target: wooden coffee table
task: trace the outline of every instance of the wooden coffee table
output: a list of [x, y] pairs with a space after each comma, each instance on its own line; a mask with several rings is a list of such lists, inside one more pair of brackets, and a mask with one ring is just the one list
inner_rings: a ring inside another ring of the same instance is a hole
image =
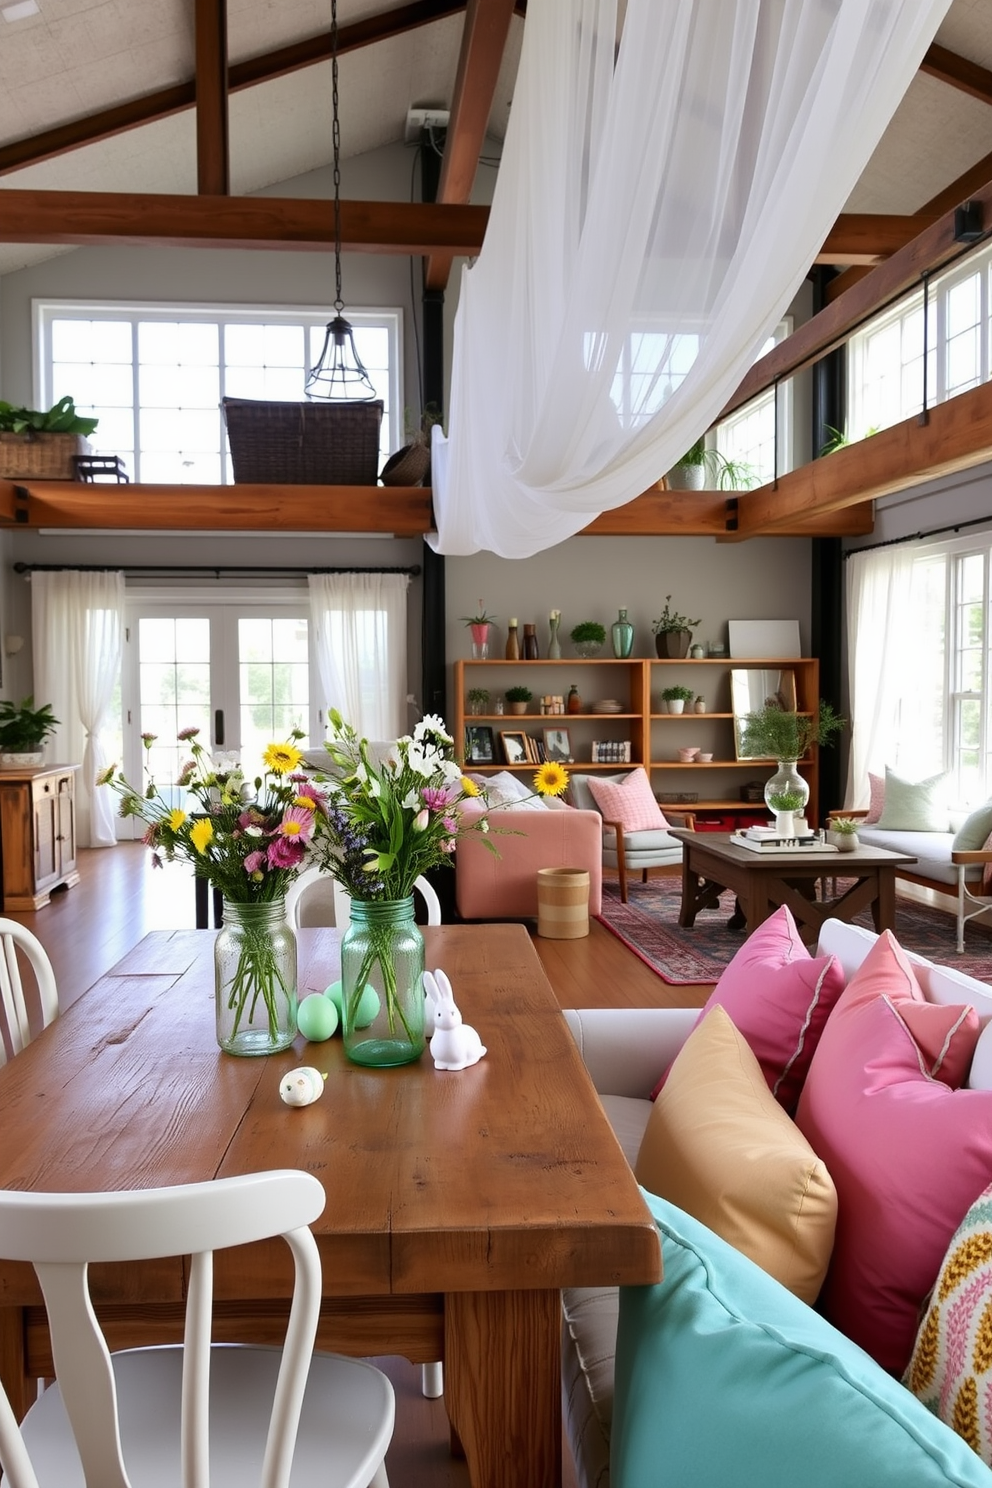
[[[723, 888], [734, 892], [751, 931], [781, 905], [788, 905], [804, 940], [814, 941], [827, 917], [850, 921], [861, 911], [870, 907], [875, 931], [895, 927], [895, 868], [917, 860], [910, 855], [864, 846], [842, 854], [799, 849], [793, 853], [764, 855], [732, 843], [730, 834], [701, 832], [670, 828], [670, 834], [683, 842], [683, 887], [679, 924], [691, 928], [700, 909], [714, 906]], [[847, 885], [842, 893], [828, 893], [828, 882], [840, 879]]]

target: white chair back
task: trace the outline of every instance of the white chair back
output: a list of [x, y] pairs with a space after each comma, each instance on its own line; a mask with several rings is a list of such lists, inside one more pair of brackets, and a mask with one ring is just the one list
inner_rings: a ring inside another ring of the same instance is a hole
[[[27, 960], [32, 969], [37, 989], [42, 1027], [47, 1027], [58, 1014], [59, 1008], [55, 975], [49, 958], [41, 943], [33, 933], [19, 923], [8, 918], [0, 917], [0, 1009], [11, 1056], [20, 1053], [31, 1039], [30, 1018], [22, 978], [18, 952]], [[0, 1032], [0, 1067], [6, 1062], [8, 1056], [3, 1037]]]
[[[18, 1429], [6, 1396], [0, 1390], [0, 1461], [10, 1488], [74, 1488], [99, 1483], [102, 1488], [129, 1488], [131, 1481], [152, 1487], [260, 1483], [263, 1488], [288, 1488], [308, 1380], [321, 1300], [321, 1264], [310, 1226], [324, 1209], [324, 1188], [311, 1174], [282, 1169], [180, 1187], [106, 1193], [0, 1192], [0, 1256], [33, 1264], [45, 1297], [57, 1382], [41, 1395]], [[296, 1279], [284, 1349], [211, 1346], [213, 1250], [281, 1235], [292, 1252]], [[109, 1352], [89, 1297], [87, 1265], [190, 1255], [184, 1346]], [[342, 1488], [386, 1482], [382, 1462], [392, 1432], [393, 1396], [388, 1380], [367, 1363], [330, 1356], [331, 1362], [369, 1394], [364, 1406], [350, 1386], [347, 1429], [355, 1439], [344, 1446], [319, 1406], [316, 1451], [310, 1459], [321, 1467], [320, 1482]]]
[[[287, 919], [294, 929], [301, 926], [302, 903], [308, 890], [318, 883], [333, 886], [333, 919], [325, 919], [322, 923], [329, 923], [343, 930], [350, 921], [350, 897], [340, 884], [314, 865], [297, 875], [286, 896]], [[427, 924], [432, 926], [441, 924], [440, 900], [431, 884], [421, 876], [416, 879], [414, 889], [423, 899], [427, 915]], [[327, 912], [327, 896], [325, 893], [321, 906], [325, 916]]]

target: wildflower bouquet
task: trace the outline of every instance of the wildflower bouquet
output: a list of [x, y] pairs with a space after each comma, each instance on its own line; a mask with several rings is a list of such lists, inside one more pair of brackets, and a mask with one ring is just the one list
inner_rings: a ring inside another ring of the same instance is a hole
[[[295, 1033], [295, 973], [290, 986], [273, 941], [273, 917], [298, 871], [306, 863], [324, 818], [324, 793], [305, 775], [296, 771], [303, 757], [295, 741], [303, 736], [295, 731], [287, 743], [272, 743], [265, 749], [263, 773], [250, 782], [235, 762], [213, 758], [198, 740], [198, 728], [181, 730], [178, 739], [189, 744], [191, 758], [183, 765], [176, 783], [196, 804], [191, 811], [173, 804], [160, 793], [146, 763], [156, 736], [144, 733], [147, 785], [140, 793], [113, 764], [98, 777], [97, 784], [110, 786], [120, 797], [120, 816], [140, 818], [146, 825], [143, 841], [153, 850], [153, 864], [186, 859], [196, 874], [221, 892], [231, 911], [238, 954], [233, 973], [223, 990], [231, 1020], [231, 1041], [236, 1041], [242, 1021], [250, 1026], [260, 998], [266, 1011], [271, 1038], [276, 1039], [281, 1011], [291, 1010]], [[271, 907], [270, 914], [243, 912], [250, 907]]]

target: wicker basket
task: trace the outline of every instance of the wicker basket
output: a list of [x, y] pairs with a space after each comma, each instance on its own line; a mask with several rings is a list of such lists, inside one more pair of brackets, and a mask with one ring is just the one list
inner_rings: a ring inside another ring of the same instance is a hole
[[0, 479], [76, 479], [75, 458], [91, 449], [88, 440], [80, 435], [65, 433], [18, 434], [0, 431]]
[[429, 482], [431, 462], [430, 446], [425, 442], [407, 444], [388, 458], [380, 473], [380, 479], [385, 486], [417, 486]]
[[383, 402], [284, 402], [223, 398], [223, 409], [228, 431], [235, 483], [376, 485]]

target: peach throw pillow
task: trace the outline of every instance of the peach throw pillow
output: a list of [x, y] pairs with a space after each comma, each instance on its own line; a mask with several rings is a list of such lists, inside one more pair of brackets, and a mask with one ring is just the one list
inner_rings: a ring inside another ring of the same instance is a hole
[[668, 823], [653, 794], [647, 775], [642, 768], [637, 768], [619, 782], [588, 780], [589, 788], [597, 805], [605, 820], [620, 823], [625, 833], [650, 830], [664, 830]]

